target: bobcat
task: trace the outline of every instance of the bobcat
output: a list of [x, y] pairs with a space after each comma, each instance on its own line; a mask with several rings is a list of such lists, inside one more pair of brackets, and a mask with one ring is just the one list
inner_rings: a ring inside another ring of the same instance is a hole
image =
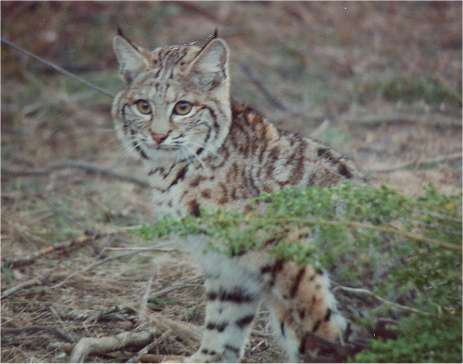
[[[230, 95], [229, 49], [225, 41], [215, 34], [202, 44], [196, 43], [160, 47], [151, 51], [134, 44], [120, 32], [114, 39], [113, 45], [125, 86], [115, 97], [112, 109], [117, 134], [128, 149], [144, 161], [153, 195], [153, 207], [157, 217], [170, 216], [200, 215], [200, 208], [240, 209], [246, 212], [250, 198], [264, 192], [271, 192], [290, 186], [330, 186], [347, 179], [358, 179], [360, 175], [352, 163], [328, 147], [308, 138], [277, 129], [253, 108], [234, 102]], [[328, 275], [309, 266], [302, 266], [270, 256], [267, 249], [249, 252], [231, 258], [207, 250], [205, 241], [198, 238], [189, 238], [184, 244], [205, 271], [207, 304], [204, 330], [201, 345], [197, 352], [185, 360], [195, 362], [237, 362], [242, 358], [245, 344], [259, 305], [264, 299], [270, 308], [274, 330], [292, 362], [300, 361], [307, 350], [312, 349], [317, 340], [342, 343], [351, 329], [336, 307], [336, 302], [329, 288]]]

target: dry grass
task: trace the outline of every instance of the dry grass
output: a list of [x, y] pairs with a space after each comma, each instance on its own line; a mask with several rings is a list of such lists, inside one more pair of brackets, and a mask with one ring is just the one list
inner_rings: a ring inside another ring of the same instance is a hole
[[[147, 47], [202, 38], [217, 26], [232, 48], [233, 90], [238, 99], [251, 103], [282, 127], [309, 135], [317, 129], [317, 137], [351, 155], [364, 170], [392, 167], [405, 162], [424, 160], [461, 152], [461, 126], [446, 126], [445, 120], [461, 121], [461, 3], [313, 3], [19, 3], [2, 2], [2, 35], [36, 53], [52, 60], [114, 92], [119, 86], [111, 42], [117, 23], [134, 39]], [[112, 131], [109, 100], [2, 46], [2, 167], [24, 170], [43, 167], [55, 162], [72, 159], [98, 163], [124, 173], [142, 177], [139, 163], [124, 155]], [[72, 337], [111, 335], [134, 328], [136, 313], [152, 271], [151, 259], [160, 254], [146, 253], [111, 261], [74, 277], [58, 288], [49, 288], [69, 275], [116, 252], [106, 248], [147, 245], [131, 234], [121, 233], [99, 239], [70, 254], [50, 254], [25, 267], [13, 270], [2, 265], [2, 290], [48, 274], [50, 278], [41, 285], [25, 289], [2, 301], [2, 328], [45, 326], [60, 328]], [[153, 221], [148, 191], [128, 183], [108, 180], [74, 170], [61, 170], [39, 178], [2, 176], [2, 258], [21, 256], [83, 234], [87, 230], [99, 231]], [[159, 271], [153, 282], [152, 293], [182, 282], [189, 285], [149, 299], [147, 318], [159, 315], [198, 325], [203, 321], [202, 277], [185, 256], [176, 256], [174, 260], [158, 260]], [[429, 182], [443, 190], [460, 189], [461, 161], [453, 162], [371, 176], [375, 183], [389, 183], [407, 193], [416, 193]], [[30, 334], [2, 336], [1, 362], [63, 362], [67, 357], [55, 336], [43, 331]], [[422, 89], [408, 90], [407, 99], [385, 97], [382, 88], [392, 78], [415, 78], [432, 77], [432, 86], [451, 91], [458, 98], [441, 96], [425, 100]], [[263, 320], [259, 320], [246, 355], [249, 361], [274, 361], [282, 358], [270, 337]], [[248, 65], [259, 80], [290, 112], [275, 108], [245, 75], [240, 64]], [[167, 334], [159, 339], [158, 353], [187, 354], [194, 350]], [[392, 114], [417, 115], [411, 122], [357, 122]], [[113, 355], [91, 356], [92, 361], [125, 361], [134, 353], [121, 352]], [[117, 313], [108, 319], [95, 319], [95, 314], [108, 312], [115, 306], [133, 308], [133, 313]], [[433, 125], [422, 121], [433, 115]], [[90, 319], [78, 319], [84, 313], [90, 314]]]

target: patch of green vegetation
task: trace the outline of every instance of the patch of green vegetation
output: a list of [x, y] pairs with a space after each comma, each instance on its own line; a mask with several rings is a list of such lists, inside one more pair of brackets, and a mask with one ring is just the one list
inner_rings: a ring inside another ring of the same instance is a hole
[[452, 89], [437, 78], [428, 76], [416, 77], [406, 77], [398, 76], [387, 80], [374, 82], [367, 85], [361, 93], [365, 96], [371, 93], [378, 93], [387, 100], [396, 102], [401, 101], [406, 102], [423, 101], [431, 105], [437, 105], [441, 103], [447, 103], [451, 105], [462, 106], [462, 89]]
[[156, 309], [157, 309], [161, 308], [165, 306], [172, 305], [176, 304], [176, 301], [172, 299], [168, 298], [157, 297], [153, 297], [148, 299], [148, 304], [151, 308]]
[[15, 281], [15, 277], [13, 272], [11, 268], [7, 265], [4, 265], [4, 263], [1, 267], [1, 274], [2, 284], [4, 287], [8, 287], [10, 285]]
[[356, 355], [353, 361], [358, 362], [462, 362], [461, 330], [462, 326], [461, 311], [455, 315], [444, 315], [426, 318], [421, 315], [414, 314], [401, 318], [398, 327], [400, 334], [400, 338], [393, 340], [373, 340], [367, 349]]
[[385, 186], [379, 188], [349, 184], [344, 184], [329, 188], [288, 189], [272, 194], [264, 194], [255, 199], [253, 204], [261, 207], [245, 214], [231, 211], [202, 211], [199, 218], [189, 217], [179, 220], [166, 219], [153, 226], [144, 226], [138, 233], [147, 240], [172, 234], [183, 236], [191, 234], [203, 234], [210, 238], [209, 248], [230, 256], [252, 249], [259, 249], [274, 240], [270, 253], [284, 259], [325, 269], [341, 284], [366, 288], [383, 298], [409, 306], [412, 310], [402, 311], [393, 304], [382, 302], [369, 307], [369, 317], [390, 317], [394, 320], [400, 317], [396, 326], [397, 338], [388, 340], [374, 338], [368, 347], [351, 360], [357, 361], [394, 362], [437, 361], [446, 362], [461, 361], [461, 344], [462, 282], [461, 269], [462, 195], [444, 195], [431, 186], [420, 197], [407, 197]]

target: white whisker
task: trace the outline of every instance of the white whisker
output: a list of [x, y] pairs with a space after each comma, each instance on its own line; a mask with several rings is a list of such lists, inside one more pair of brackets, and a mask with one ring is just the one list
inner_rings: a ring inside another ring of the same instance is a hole
[[[217, 152], [207, 149], [209, 148], [204, 148], [204, 152], [209, 153], [217, 157], [221, 157]], [[203, 148], [203, 145], [190, 141], [188, 141], [188, 144], [194, 147]]]
[[182, 146], [189, 152], [190, 156], [191, 155], [196, 159], [205, 170], [207, 170], [207, 166], [204, 163], [199, 157], [194, 150], [190, 149], [188, 145], [187, 146], [186, 144]]

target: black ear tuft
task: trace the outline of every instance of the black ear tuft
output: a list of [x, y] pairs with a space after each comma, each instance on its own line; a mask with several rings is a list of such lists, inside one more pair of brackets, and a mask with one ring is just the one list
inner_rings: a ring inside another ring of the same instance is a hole
[[130, 40], [124, 33], [121, 26], [118, 23], [117, 28], [117, 35], [118, 35], [124, 39], [133, 47], [138, 50], [139, 50], [139, 47]]
[[123, 32], [121, 27], [119, 26], [121, 25], [117, 25], [117, 35], [122, 36], [120, 37], [126, 38]]

